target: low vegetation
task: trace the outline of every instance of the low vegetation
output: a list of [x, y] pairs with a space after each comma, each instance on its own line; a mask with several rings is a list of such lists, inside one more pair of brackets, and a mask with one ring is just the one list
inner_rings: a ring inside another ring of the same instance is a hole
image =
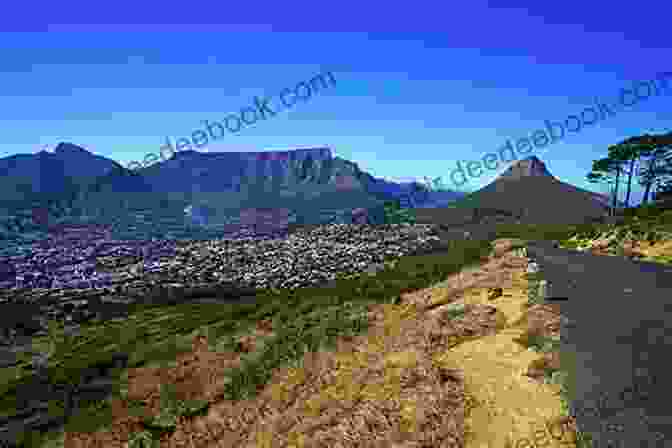
[[415, 213], [413, 209], [405, 209], [401, 208], [401, 204], [399, 200], [393, 201], [388, 201], [384, 203], [384, 208], [385, 224], [399, 224], [403, 223], [414, 224], [416, 223]]
[[[143, 366], [153, 362], [174, 360], [178, 353], [188, 351], [188, 343], [196, 332], [205, 332], [212, 340], [243, 333], [259, 321], [271, 320], [274, 328], [281, 329], [263, 349], [246, 358], [239, 367], [231, 370], [225, 394], [227, 399], [237, 400], [252, 396], [270, 377], [274, 370], [292, 360], [300, 359], [303, 354], [329, 344], [336, 336], [361, 333], [367, 327], [363, 312], [369, 303], [392, 303], [400, 294], [429, 286], [470, 264], [479, 263], [490, 252], [488, 241], [451, 241], [449, 251], [441, 255], [405, 257], [393, 268], [389, 268], [375, 275], [348, 279], [339, 279], [332, 288], [318, 287], [287, 291], [259, 292], [257, 304], [183, 304], [169, 307], [137, 306], [127, 319], [86, 326], [66, 344], [57, 344], [46, 368], [46, 374], [53, 385], [77, 385], [88, 368], [110, 361], [120, 353], [128, 354], [128, 368]], [[7, 413], [16, 408], [17, 392], [35, 381], [36, 375], [27, 358], [15, 368], [6, 369], [4, 380], [0, 387], [0, 413]], [[104, 422], [109, 409], [97, 402], [97, 408], [86, 409], [71, 418], [67, 428], [92, 430]], [[123, 387], [121, 368], [117, 373], [120, 379], [120, 391]], [[65, 341], [65, 335], [55, 335], [56, 340]], [[147, 430], [157, 431], [150, 423]], [[36, 341], [36, 346], [43, 344], [47, 341]]]
[[638, 259], [666, 263], [672, 262], [670, 255], [658, 254], [650, 250], [656, 245], [660, 246], [672, 241], [672, 210], [666, 210], [653, 206], [646, 206], [640, 208], [627, 211], [614, 222], [594, 225], [577, 231], [569, 238], [561, 239], [559, 243], [561, 247], [582, 251], [597, 250], [604, 254], [634, 257]]
[[[378, 274], [339, 279], [329, 287], [304, 288], [293, 291], [260, 291], [255, 304], [233, 304], [221, 305], [188, 303], [170, 306], [136, 305], [127, 319], [87, 325], [76, 335], [64, 335], [62, 329], [54, 328], [52, 353], [44, 371], [51, 383], [75, 387], [90, 368], [113, 360], [120, 352], [128, 356], [128, 368], [170, 363], [181, 353], [189, 352], [194, 335], [207, 335], [208, 341], [218, 341], [218, 349], [228, 349], [242, 354], [240, 363], [228, 370], [221, 399], [246, 400], [256, 395], [278, 369], [296, 362], [306, 354], [333, 345], [335, 339], [364, 333], [367, 328], [366, 309], [370, 304], [397, 303], [401, 294], [425, 288], [470, 265], [482, 263], [493, 249], [489, 240], [455, 240], [447, 242], [445, 253], [406, 257]], [[664, 237], [672, 221], [672, 212], [647, 208], [624, 219], [620, 226], [609, 224], [591, 224], [572, 226], [499, 225], [497, 229], [497, 238], [518, 238], [517, 250], [523, 250], [526, 240], [559, 240], [568, 247], [581, 238], [593, 238], [610, 231], [624, 237]], [[155, 446], [161, 435], [174, 429], [178, 419], [206, 412], [209, 405], [208, 400], [178, 400], [166, 385], [163, 414], [145, 418], [142, 431], [137, 431], [132, 447]], [[28, 355], [18, 366], [2, 369], [3, 378], [0, 384], [0, 414], [12, 413], [21, 390], [35, 381], [37, 374]], [[111, 413], [109, 402], [95, 402], [69, 419], [66, 431], [94, 431], [109, 422]], [[250, 352], [241, 348], [239, 336], [251, 332], [262, 321], [275, 330]], [[551, 350], [558, 343], [531, 333], [523, 336], [522, 344], [543, 351]], [[40, 446], [55, 434], [24, 434], [25, 446]], [[531, 285], [530, 306], [538, 303], [543, 293], [534, 274], [530, 274]], [[124, 368], [115, 372], [120, 381], [115, 397], [124, 397]], [[143, 403], [128, 400], [127, 404], [141, 415], [147, 413]], [[563, 372], [550, 371], [548, 381], [560, 381]], [[464, 314], [464, 308], [450, 310], [448, 318], [456, 318]], [[35, 340], [34, 347], [48, 347], [49, 340]], [[62, 412], [63, 403], [54, 403], [54, 412]]]

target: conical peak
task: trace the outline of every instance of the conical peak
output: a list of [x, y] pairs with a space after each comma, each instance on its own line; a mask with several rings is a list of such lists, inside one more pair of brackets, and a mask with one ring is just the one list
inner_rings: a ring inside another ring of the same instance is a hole
[[543, 161], [536, 156], [531, 156], [515, 161], [505, 172], [500, 175], [500, 178], [509, 178], [518, 179], [524, 177], [535, 177], [539, 176], [548, 177], [552, 177]]

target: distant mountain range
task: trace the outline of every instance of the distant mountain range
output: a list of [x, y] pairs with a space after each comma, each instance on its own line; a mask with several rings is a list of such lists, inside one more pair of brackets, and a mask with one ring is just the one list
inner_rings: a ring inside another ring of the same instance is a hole
[[294, 222], [314, 224], [347, 220], [347, 212], [357, 208], [382, 209], [383, 202], [398, 199], [404, 207], [437, 207], [464, 196], [459, 192], [432, 192], [418, 182], [398, 183], [376, 178], [361, 170], [356, 163], [333, 156], [329, 148], [315, 148], [267, 152], [209, 153], [191, 151], [176, 152], [171, 158], [137, 170], [131, 170], [110, 159], [94, 154], [72, 143], [60, 143], [52, 153], [44, 151], [36, 154], [20, 154], [0, 159], [0, 215], [14, 227], [23, 228], [27, 221], [33, 221], [35, 208], [48, 209], [51, 223], [66, 217], [80, 217], [105, 222], [139, 215], [175, 219], [184, 219], [185, 209], [207, 211], [206, 221], [221, 224], [244, 208], [287, 208], [292, 210]]
[[32, 226], [67, 221], [74, 218], [128, 227], [134, 231], [143, 226], [159, 238], [167, 227], [182, 228], [186, 225], [219, 226], [233, 224], [242, 209], [288, 209], [294, 224], [321, 224], [333, 222], [348, 222], [354, 209], [368, 209], [371, 223], [379, 223], [384, 202], [398, 199], [403, 207], [412, 208], [419, 214], [459, 209], [461, 213], [449, 212], [456, 216], [477, 209], [494, 211], [520, 221], [561, 223], [581, 221], [604, 215], [609, 203], [608, 196], [579, 188], [556, 179], [535, 155], [516, 162], [490, 184], [471, 194], [451, 191], [432, 191], [420, 182], [397, 182], [376, 178], [362, 170], [354, 162], [334, 156], [329, 148], [314, 148], [267, 152], [205, 153], [190, 151], [177, 152], [171, 158], [137, 170], [131, 170], [112, 160], [99, 156], [71, 143], [60, 143], [52, 153], [22, 154], [0, 158], [0, 235], [15, 232], [24, 233]]
[[[359, 191], [383, 200], [399, 199], [411, 206], [430, 205], [445, 198], [446, 194], [434, 195], [418, 182], [399, 183], [373, 177], [359, 168], [356, 163], [334, 156], [328, 148], [311, 148], [288, 151], [220, 153], [204, 153], [193, 151], [177, 152], [173, 158], [138, 170], [156, 192], [226, 192], [245, 193], [248, 198], [253, 193], [285, 194], [290, 191], [312, 195], [333, 191]], [[447, 192], [454, 200], [464, 195], [458, 192]]]

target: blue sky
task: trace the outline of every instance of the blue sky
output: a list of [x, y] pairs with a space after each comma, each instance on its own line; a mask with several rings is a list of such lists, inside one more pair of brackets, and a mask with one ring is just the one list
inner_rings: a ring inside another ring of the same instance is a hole
[[[153, 4], [145, 10], [138, 4], [96, 5], [96, 16], [86, 17], [88, 7], [26, 4], [32, 11], [6, 11], [0, 21], [0, 72], [0, 157], [21, 153], [34, 153], [66, 140], [126, 164], [157, 152], [167, 137], [185, 137], [202, 127], [202, 120], [217, 121], [251, 103], [254, 96], [267, 97], [331, 70], [337, 84], [269, 118], [208, 144], [202, 151], [254, 151], [328, 145], [337, 155], [354, 161], [375, 176], [403, 180], [443, 176], [447, 188], [473, 191], [489, 183], [508, 166], [504, 164], [458, 187], [449, 178], [458, 161], [478, 160], [502, 147], [508, 139], [528, 137], [548, 121], [562, 121], [599, 101], [618, 103], [620, 90], [672, 70], [664, 61], [669, 60], [670, 41], [661, 30], [669, 29], [670, 5], [637, 7], [605, 3], [486, 2], [479, 0], [460, 6], [415, 2], [413, 11], [402, 5], [366, 6], [361, 2], [256, 4], [178, 5], [179, 9]], [[561, 180], [598, 191], [607, 191], [584, 181], [593, 160], [606, 155], [608, 145], [645, 132], [666, 132], [672, 128], [672, 76], [667, 93], [650, 96], [541, 150], [533, 150]]]

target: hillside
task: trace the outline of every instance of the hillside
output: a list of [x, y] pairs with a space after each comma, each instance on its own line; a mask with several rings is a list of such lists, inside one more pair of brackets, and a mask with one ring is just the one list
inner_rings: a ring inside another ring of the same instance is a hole
[[[74, 417], [65, 433], [55, 434], [69, 447], [117, 446], [134, 437], [161, 437], [161, 446], [181, 446], [184, 440], [203, 438], [231, 448], [244, 441], [258, 447], [264, 441], [291, 442], [302, 434], [325, 447], [348, 430], [361, 440], [395, 443], [410, 441], [427, 444], [458, 441], [468, 448], [484, 446], [524, 446], [516, 440], [545, 438], [544, 446], [561, 447], [576, 438], [575, 424], [567, 418], [557, 354], [558, 327], [562, 317], [535, 292], [543, 285], [532, 282], [521, 241], [450, 241], [440, 254], [405, 257], [384, 266], [383, 271], [338, 280], [326, 289], [257, 292], [256, 302], [222, 306], [221, 291], [200, 292], [199, 302], [157, 307], [139, 307], [127, 318], [78, 328], [70, 345], [59, 343], [47, 373], [62, 391], [64, 378], [87, 382], [79, 389], [83, 394], [115, 381], [94, 382], [87, 372], [108, 369], [122, 359], [121, 394], [106, 402], [97, 403]], [[4, 368], [3, 405], [16, 409], [16, 400], [9, 385], [16, 384], [17, 374], [31, 376], [29, 352], [18, 366]], [[576, 232], [567, 227], [545, 236], [543, 226], [536, 226], [534, 236], [564, 240]], [[194, 266], [204, 266], [204, 257], [219, 257], [222, 252], [210, 245], [193, 260]], [[402, 408], [386, 398], [389, 390], [405, 398]], [[287, 264], [265, 255], [266, 251], [249, 251], [265, 261]], [[522, 238], [532, 239], [525, 226], [516, 226]], [[46, 338], [40, 338], [32, 350], [47, 348]], [[325, 421], [319, 417], [335, 411], [340, 418]], [[193, 267], [185, 266], [175, 271], [190, 277]], [[364, 240], [370, 237], [369, 231], [350, 233]], [[351, 242], [349, 238], [327, 238], [335, 244]], [[661, 225], [670, 220], [666, 214], [655, 220]], [[370, 250], [360, 245], [362, 255], [370, 257]], [[135, 339], [118, 336], [143, 334]], [[393, 420], [380, 420], [383, 415], [391, 415]], [[287, 366], [287, 359], [301, 362]]]
[[496, 223], [559, 224], [579, 224], [601, 219], [607, 211], [607, 206], [598, 194], [561, 181], [553, 176], [542, 161], [535, 156], [515, 162], [511, 167], [491, 183], [442, 209], [417, 209], [416, 214], [419, 223], [435, 222], [443, 224], [447, 227], [468, 226], [478, 228]]
[[[171, 158], [137, 170], [131, 170], [70, 143], [60, 143], [53, 153], [23, 154], [0, 159], [0, 171], [3, 175], [0, 188], [0, 238], [26, 237], [43, 232], [45, 223], [52, 225], [64, 222], [90, 222], [113, 225], [117, 236], [145, 238], [154, 237], [181, 238], [189, 235], [195, 237], [210, 237], [237, 223], [241, 209], [287, 208], [291, 225], [308, 225], [352, 222], [351, 212], [360, 208], [368, 211], [366, 219], [371, 223], [382, 223], [383, 205], [385, 201], [400, 200], [402, 207], [432, 206], [459, 197], [460, 193], [442, 192], [436, 195], [417, 183], [397, 183], [375, 178], [359, 168], [356, 163], [333, 156], [329, 148], [311, 148], [288, 151], [221, 153], [206, 153], [187, 151], [175, 153]], [[185, 209], [198, 212], [199, 216], [186, 216]]]

